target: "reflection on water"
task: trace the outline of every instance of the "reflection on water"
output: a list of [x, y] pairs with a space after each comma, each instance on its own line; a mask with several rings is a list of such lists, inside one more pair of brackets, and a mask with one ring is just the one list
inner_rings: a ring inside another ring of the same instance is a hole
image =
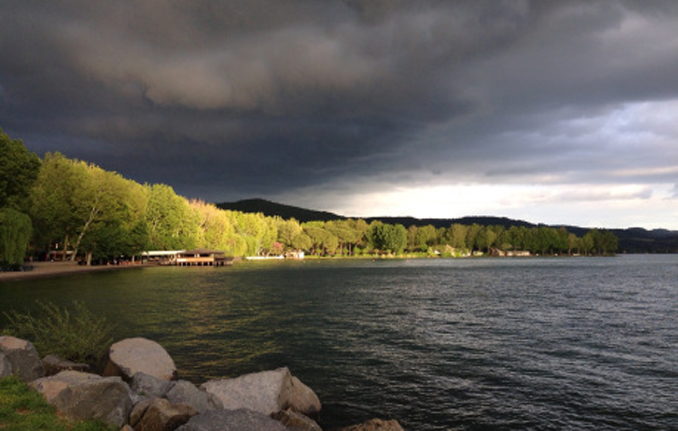
[[678, 259], [674, 256], [626, 256], [613, 259], [516, 259], [306, 262], [269, 262], [238, 265], [230, 268], [156, 268], [0, 284], [0, 310], [28, 307], [36, 298], [66, 305], [74, 299], [82, 300], [117, 324], [117, 338], [143, 336], [159, 341], [175, 359], [181, 376], [197, 383], [213, 378], [287, 366], [317, 392], [324, 404], [323, 420], [326, 425], [343, 425], [377, 416], [398, 419], [408, 430], [486, 429], [678, 429], [678, 402], [675, 395], [678, 349]]

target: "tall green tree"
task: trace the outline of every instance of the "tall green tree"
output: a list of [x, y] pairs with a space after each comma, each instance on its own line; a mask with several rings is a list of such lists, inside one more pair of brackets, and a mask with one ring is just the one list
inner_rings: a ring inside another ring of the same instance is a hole
[[41, 162], [37, 155], [27, 150], [21, 140], [12, 139], [0, 129], [0, 208], [5, 207], [12, 207], [27, 213], [30, 206], [29, 196], [30, 191], [38, 176], [41, 164]]
[[489, 252], [494, 244], [498, 237], [496, 233], [492, 228], [488, 226], [481, 229], [478, 233], [476, 240], [478, 247], [481, 251], [485, 251]]
[[[142, 186], [135, 182], [125, 179], [117, 173], [104, 170], [97, 166], [81, 161], [69, 159], [58, 153], [46, 155], [41, 171], [31, 193], [31, 213], [37, 227], [36, 237], [43, 246], [50, 247], [55, 243], [60, 242], [65, 253], [72, 246], [72, 259], [76, 258], [81, 250], [85, 250], [90, 261], [92, 253], [102, 254], [96, 249], [109, 250], [117, 255], [125, 252], [128, 248], [121, 245], [139, 241], [139, 225], [146, 210], [148, 198]], [[137, 238], [133, 240], [130, 236], [135, 229]], [[110, 245], [113, 238], [118, 246]]]
[[251, 256], [265, 254], [270, 250], [277, 238], [277, 231], [274, 220], [266, 217], [261, 213], [244, 213], [234, 212], [233, 214], [236, 220], [236, 232], [243, 238], [247, 245], [247, 250], [246, 254]]
[[191, 209], [188, 201], [175, 193], [172, 187], [162, 184], [155, 184], [150, 186], [145, 186], [148, 194], [148, 203], [145, 218], [147, 224], [150, 243], [154, 249], [165, 250], [189, 249], [197, 246], [198, 234], [198, 222], [195, 214]]
[[137, 209], [130, 206], [128, 202], [130, 188], [132, 184], [117, 173], [104, 170], [97, 166], [83, 162], [76, 162], [86, 173], [84, 182], [77, 188], [74, 198], [74, 215], [76, 219], [76, 227], [77, 235], [73, 244], [74, 251], [73, 260], [77, 255], [82, 241], [93, 229], [94, 225], [105, 225], [106, 229], [102, 226], [98, 226], [100, 232], [110, 232], [114, 229], [119, 229], [125, 232], [132, 216], [131, 211]]
[[479, 249], [478, 242], [478, 237], [480, 233], [483, 228], [481, 225], [475, 223], [470, 226], [468, 226], [466, 234], [466, 245], [468, 249], [472, 251]]
[[454, 248], [458, 250], [463, 250], [467, 248], [468, 226], [457, 223], [451, 225], [449, 234], [451, 242], [450, 245]]
[[339, 254], [343, 255], [346, 254], [351, 255], [353, 254], [353, 250], [357, 242], [361, 239], [362, 233], [354, 228], [355, 223], [350, 220], [337, 220], [333, 221], [329, 221], [325, 223], [325, 229], [337, 238], [339, 245]]
[[416, 248], [422, 251], [427, 251], [429, 247], [434, 245], [437, 240], [437, 231], [434, 226], [430, 225], [419, 227], [415, 236], [415, 248]]
[[32, 225], [29, 216], [14, 209], [10, 208], [2, 208], [0, 211], [0, 263], [5, 264], [14, 265], [13, 266], [22, 264], [25, 257], [32, 230]]
[[402, 253], [407, 244], [407, 230], [402, 224], [391, 225], [376, 221], [371, 223], [367, 235], [368, 235], [368, 239], [373, 248], [386, 253], [391, 253], [398, 254]]
[[58, 152], [46, 154], [37, 179], [30, 195], [31, 204], [30, 213], [35, 229], [35, 237], [39, 247], [47, 249], [54, 247], [66, 253], [70, 243], [77, 234], [78, 222], [76, 211], [78, 188], [86, 182], [87, 173], [84, 165], [75, 163]]
[[302, 225], [304, 233], [311, 239], [312, 246], [311, 253], [319, 256], [328, 255], [334, 255], [339, 245], [339, 239], [330, 230], [326, 229], [326, 223], [322, 221], [314, 221], [310, 222], [307, 222]]

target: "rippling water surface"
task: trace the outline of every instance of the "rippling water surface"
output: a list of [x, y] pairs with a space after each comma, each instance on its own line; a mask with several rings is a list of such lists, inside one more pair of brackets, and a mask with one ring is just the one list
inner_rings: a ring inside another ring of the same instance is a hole
[[322, 423], [328, 427], [346, 425], [374, 417], [395, 418], [408, 430], [550, 429], [595, 430], [678, 429], [678, 256], [630, 256], [610, 258], [415, 260], [248, 263], [229, 268], [157, 268], [32, 281], [0, 283], [0, 310], [29, 307], [36, 298], [65, 304], [79, 298], [117, 324], [117, 337], [144, 336], [162, 343], [174, 358], [182, 376], [197, 383], [210, 379], [285, 366], [317, 392], [324, 404]]

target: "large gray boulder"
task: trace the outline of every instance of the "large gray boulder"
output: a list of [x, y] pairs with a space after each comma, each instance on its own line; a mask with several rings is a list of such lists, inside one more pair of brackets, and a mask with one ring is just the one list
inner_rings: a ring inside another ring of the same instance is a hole
[[56, 407], [58, 411], [70, 418], [77, 420], [98, 419], [117, 427], [121, 427], [127, 422], [132, 406], [129, 386], [118, 377], [102, 377], [97, 375], [75, 371], [63, 371], [56, 375], [35, 380], [29, 384], [32, 388], [42, 394], [48, 403]]
[[172, 431], [189, 421], [190, 418], [198, 414], [197, 410], [190, 406], [182, 404], [175, 404], [163, 398], [154, 398], [143, 401], [135, 406], [130, 417], [130, 424], [135, 431]]
[[0, 361], [3, 363], [2, 368], [5, 368], [8, 361], [12, 373], [25, 382], [30, 382], [44, 376], [45, 370], [42, 362], [33, 344], [25, 340], [10, 336], [0, 336], [0, 351], [4, 356], [7, 361]]
[[236, 410], [216, 410], [193, 417], [185, 424], [179, 427], [176, 431], [288, 431], [282, 424], [261, 413], [245, 409], [240, 409]]
[[0, 352], [0, 378], [8, 377], [8, 376], [12, 375], [12, 369], [11, 364], [8, 359], [3, 352]]
[[259, 412], [267, 416], [289, 408], [305, 415], [315, 415], [321, 410], [321, 404], [316, 394], [308, 387], [291, 374], [288, 368], [284, 367], [279, 369], [244, 375], [237, 378], [211, 380], [201, 385], [202, 389], [217, 396], [221, 401], [226, 409], [234, 410], [244, 408]]
[[186, 404], [191, 406], [201, 413], [224, 408], [223, 404], [218, 397], [212, 394], [198, 388], [190, 382], [185, 380], [180, 380], [171, 384], [171, 386], [164, 396], [173, 403], [182, 404]]
[[109, 350], [108, 361], [103, 374], [105, 376], [119, 376], [128, 381], [133, 377], [135, 373], [140, 372], [165, 380], [174, 380], [177, 376], [177, 371], [173, 360], [164, 348], [154, 341], [143, 338], [131, 338], [114, 343]]
[[381, 419], [372, 419], [360, 424], [354, 425], [340, 429], [339, 431], [404, 431], [401, 425], [395, 420], [390, 420], [386, 421]]

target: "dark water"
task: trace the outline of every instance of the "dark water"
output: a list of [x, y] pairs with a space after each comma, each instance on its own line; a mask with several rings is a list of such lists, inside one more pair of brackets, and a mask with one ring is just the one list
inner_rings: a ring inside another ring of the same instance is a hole
[[362, 421], [372, 417], [395, 418], [408, 430], [478, 430], [482, 429], [599, 430], [678, 429], [678, 256], [621, 256], [617, 258], [518, 259], [306, 262], [269, 262], [225, 268], [158, 268], [76, 276], [47, 280], [0, 283], [0, 310], [28, 307], [37, 298], [64, 304], [78, 298], [117, 324], [117, 337], [144, 336], [160, 342], [172, 354], [182, 376], [197, 383], [210, 379], [285, 366], [317, 392], [324, 404], [323, 425], [329, 427]]

